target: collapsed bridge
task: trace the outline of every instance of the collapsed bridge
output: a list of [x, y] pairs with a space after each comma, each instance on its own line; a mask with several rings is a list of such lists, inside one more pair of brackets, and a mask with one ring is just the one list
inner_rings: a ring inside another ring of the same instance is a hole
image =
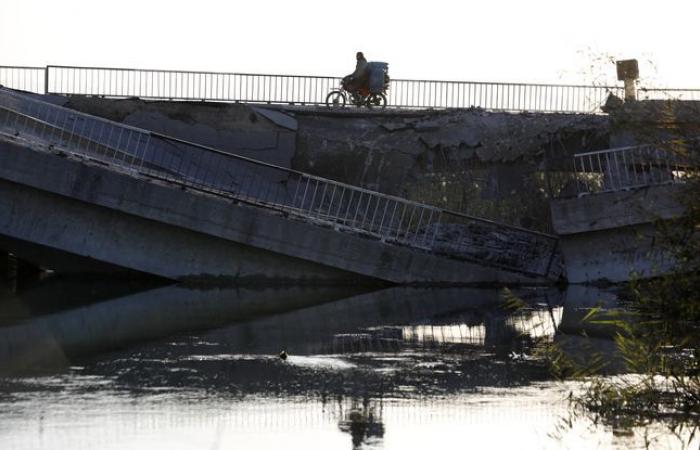
[[58, 106], [31, 95], [2, 88], [0, 92], [0, 191], [0, 246], [30, 260], [50, 261], [59, 271], [62, 265], [81, 268], [126, 268], [174, 279], [216, 276], [238, 280], [379, 280], [394, 283], [440, 283], [543, 282], [559, 277], [555, 237], [478, 218], [262, 162], [162, 134], [136, 128]]

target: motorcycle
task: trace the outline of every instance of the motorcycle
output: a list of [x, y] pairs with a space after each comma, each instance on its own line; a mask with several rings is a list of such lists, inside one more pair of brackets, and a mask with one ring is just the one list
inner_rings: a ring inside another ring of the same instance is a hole
[[352, 76], [348, 75], [342, 79], [340, 88], [329, 93], [326, 98], [326, 106], [330, 108], [344, 108], [349, 100], [352, 105], [359, 107], [365, 106], [369, 108], [378, 107], [383, 108], [387, 105], [386, 92], [389, 88], [390, 80], [387, 71], [387, 63], [371, 62], [368, 65], [368, 82], [357, 87]]

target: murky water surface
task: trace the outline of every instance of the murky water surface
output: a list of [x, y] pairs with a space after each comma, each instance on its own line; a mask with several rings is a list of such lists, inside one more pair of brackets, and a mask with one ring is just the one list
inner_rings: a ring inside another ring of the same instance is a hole
[[[555, 341], [561, 336], [581, 332], [579, 319], [597, 302], [614, 307], [616, 300], [612, 293], [574, 287], [565, 292], [537, 289], [514, 291], [526, 303], [517, 309], [504, 307], [506, 300], [498, 290], [392, 288], [368, 293], [335, 288], [235, 289], [194, 290], [175, 286], [139, 286], [122, 282], [47, 280], [14, 293], [3, 287], [0, 303], [0, 449], [213, 449], [236, 448], [267, 449], [382, 449], [515, 448], [520, 449], [685, 448], [686, 444], [660, 425], [625, 432], [596, 424], [584, 415], [574, 414], [567, 396], [580, 385], [554, 381], [533, 351], [538, 342]], [[600, 351], [613, 346], [603, 335], [595, 341]]]

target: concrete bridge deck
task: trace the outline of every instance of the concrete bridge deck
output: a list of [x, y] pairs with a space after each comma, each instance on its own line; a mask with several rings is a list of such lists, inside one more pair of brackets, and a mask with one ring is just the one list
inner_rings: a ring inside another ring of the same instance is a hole
[[556, 242], [554, 237], [471, 217], [252, 160], [69, 110], [3, 88], [0, 92], [0, 234], [7, 250], [32, 248], [33, 254], [67, 254], [105, 265], [128, 268], [174, 279], [188, 279], [214, 276], [242, 280], [272, 279], [301, 281], [378, 280], [394, 283], [542, 283], [551, 280]]

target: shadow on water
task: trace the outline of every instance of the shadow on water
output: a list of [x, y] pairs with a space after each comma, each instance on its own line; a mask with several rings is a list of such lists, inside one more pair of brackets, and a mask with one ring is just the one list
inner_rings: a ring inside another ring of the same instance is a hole
[[[445, 393], [487, 385], [496, 386], [518, 385], [548, 376], [541, 366], [517, 357], [535, 337], [553, 336], [557, 325], [550, 321], [562, 315], [560, 305], [550, 313], [549, 309], [536, 303], [530, 308], [511, 315], [501, 309], [499, 294], [496, 290], [391, 288], [316, 306], [238, 323], [197, 334], [183, 334], [168, 340], [166, 346], [143, 345], [133, 357], [143, 362], [136, 367], [129, 358], [98, 363], [97, 370], [122, 374], [119, 380], [134, 389], [194, 386], [227, 396], [258, 394], [287, 396], [334, 395], [358, 397], [391, 395], [405, 396]], [[284, 360], [277, 356], [283, 349], [289, 356]]]
[[[440, 348], [442, 352], [475, 349], [506, 357], [530, 338], [553, 336], [562, 316], [562, 293], [554, 289], [522, 289], [516, 294], [528, 303], [528, 307], [514, 312], [504, 308], [503, 294], [495, 289], [438, 289], [398, 287], [369, 292], [331, 287], [238, 288], [205, 290], [145, 281], [47, 279], [18, 293], [4, 292], [0, 307], [0, 359], [3, 373], [60, 369], [91, 355], [122, 348], [131, 344], [172, 336], [185, 342], [191, 336], [194, 350], [201, 351], [213, 348], [231, 355], [276, 355], [281, 349], [294, 356], [305, 356], [331, 354], [391, 353]], [[199, 340], [212, 341], [211, 345], [197, 346]]]
[[6, 374], [51, 371], [67, 367], [80, 357], [121, 348], [137, 342], [152, 340], [181, 332], [213, 328], [267, 314], [280, 312], [339, 299], [357, 292], [347, 287], [325, 287], [319, 288], [297, 287], [276, 288], [196, 289], [149, 280], [133, 281], [96, 278], [88, 281], [65, 278], [48, 278], [17, 294], [5, 289], [0, 302], [0, 373]]
[[[616, 297], [596, 290], [535, 288], [512, 290], [520, 303], [516, 308], [508, 304], [509, 294], [497, 289], [465, 288], [443, 289], [396, 287], [369, 292], [328, 287], [292, 287], [268, 289], [192, 289], [177, 285], [144, 285], [113, 281], [75, 282], [49, 279], [21, 292], [0, 294], [0, 366], [5, 378], [0, 378], [0, 404], [25, 411], [44, 410], [47, 402], [57, 408], [64, 402], [85, 401], [87, 410], [95, 406], [95, 394], [123, 406], [102, 406], [100, 410], [134, 408], [137, 417], [144, 412], [133, 404], [167, 402], [166, 411], [187, 409], [187, 417], [208, 417], [213, 411], [253, 428], [259, 419], [300, 430], [311, 425], [294, 422], [300, 414], [308, 421], [333, 422], [336, 430], [351, 440], [351, 448], [384, 446], [392, 424], [408, 424], [417, 419], [409, 415], [428, 410], [431, 418], [481, 420], [480, 404], [494, 398], [491, 389], [518, 390], [552, 380], [546, 367], [532, 352], [539, 342], [557, 340], [560, 335], [580, 333], [580, 318], [602, 299], [614, 308]], [[532, 409], [531, 392], [509, 401], [515, 414], [519, 400]], [[609, 343], [604, 330], [597, 330], [603, 347]], [[129, 421], [117, 413], [103, 420]], [[34, 438], [16, 437], [19, 446]], [[261, 442], [258, 448], [274, 447]], [[69, 447], [69, 438], [59, 446]]]

